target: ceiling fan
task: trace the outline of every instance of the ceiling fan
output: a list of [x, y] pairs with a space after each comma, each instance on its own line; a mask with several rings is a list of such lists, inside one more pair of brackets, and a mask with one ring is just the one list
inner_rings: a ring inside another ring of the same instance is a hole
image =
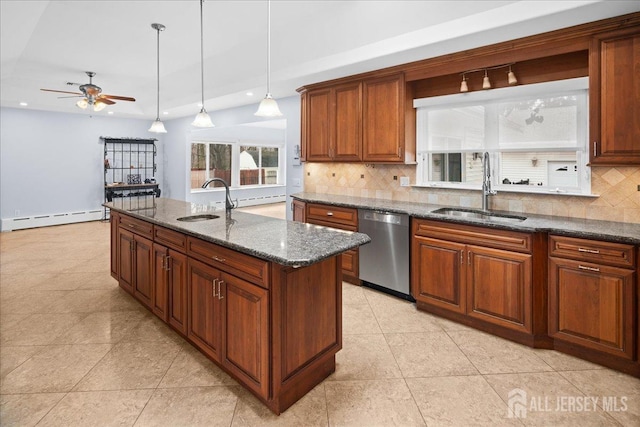
[[67, 85], [78, 85], [80, 92], [74, 92], [46, 89], [41, 89], [42, 91], [46, 91], [60, 93], [70, 94], [74, 96], [58, 97], [61, 98], [83, 97], [76, 104], [80, 109], [85, 109], [91, 105], [94, 111], [100, 111], [108, 105], [112, 105], [115, 104], [115, 100], [135, 102], [135, 98], [115, 95], [102, 94], [102, 89], [92, 83], [92, 79], [95, 75], [96, 72], [86, 71], [86, 73], [89, 77], [90, 81], [86, 84], [67, 82]]

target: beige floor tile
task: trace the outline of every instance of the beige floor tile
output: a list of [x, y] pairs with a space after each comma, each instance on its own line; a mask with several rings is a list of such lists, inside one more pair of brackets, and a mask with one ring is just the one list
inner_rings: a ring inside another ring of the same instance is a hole
[[449, 331], [448, 334], [478, 370], [481, 374], [500, 373], [535, 372], [553, 371], [553, 369], [537, 356], [534, 349], [477, 331]]
[[66, 295], [69, 291], [47, 291], [28, 290], [24, 291], [10, 291], [2, 292], [0, 299], [0, 312], [4, 314], [23, 314], [46, 313], [53, 313], [52, 309], [58, 301]]
[[108, 290], [107, 297], [101, 301], [101, 311], [141, 311], [149, 313], [134, 297], [129, 294], [118, 286]]
[[69, 288], [61, 289], [54, 287], [48, 287], [58, 273], [8, 274], [3, 273], [0, 277], [0, 291], [17, 291], [22, 292], [26, 290], [66, 290]]
[[69, 392], [41, 421], [37, 426], [48, 427], [57, 426], [61, 427], [108, 426], [129, 426], [133, 425], [151, 396], [153, 390], [119, 390], [117, 391], [80, 392]]
[[628, 375], [607, 369], [602, 370], [576, 371], [559, 372], [560, 374], [573, 384], [585, 394], [593, 396], [626, 396], [634, 394], [640, 394], [640, 379], [635, 378]]
[[606, 369], [605, 367], [562, 353], [554, 350], [540, 349], [536, 349], [535, 354], [543, 360], [556, 371], [568, 371], [581, 370], [602, 369]]
[[609, 400], [606, 410], [607, 413], [623, 426], [628, 427], [636, 427], [640, 425], [640, 394], [631, 394], [623, 397], [626, 397], [626, 399]]
[[368, 302], [364, 294], [363, 288], [360, 286], [354, 285], [347, 282], [342, 282], [342, 299], [343, 305], [368, 305]]
[[67, 331], [54, 340], [53, 344], [79, 344], [102, 343], [118, 343], [138, 325], [147, 316], [139, 311], [121, 311], [119, 312], [95, 312], [88, 315]]
[[382, 334], [368, 335], [345, 335], [343, 338], [343, 349], [336, 354], [336, 371], [328, 379], [336, 381], [349, 380], [363, 380], [397, 378], [401, 378], [402, 374], [386, 341]]
[[52, 343], [57, 337], [81, 321], [88, 314], [69, 313], [71, 314], [33, 314], [27, 317], [11, 328], [4, 332], [0, 338], [1, 345], [44, 345]]
[[343, 327], [343, 335], [360, 334], [381, 334], [382, 332], [374, 315], [368, 303], [363, 305], [343, 305], [342, 309]]
[[474, 366], [445, 332], [429, 332], [425, 333], [385, 334], [386, 340], [405, 378], [459, 375], [469, 375], [478, 374], [478, 370]]
[[136, 389], [153, 388], [157, 387], [173, 361], [180, 350], [179, 346], [175, 344], [148, 342], [142, 343], [122, 342], [113, 346], [111, 350], [82, 380], [73, 391], [101, 390]]
[[437, 316], [435, 316], [436, 321], [441, 328], [445, 331], [475, 331], [476, 329], [470, 327], [454, 321]]
[[215, 387], [198, 387], [167, 389], [157, 389], [142, 412], [135, 424], [136, 427], [151, 426], [187, 426], [194, 427], [198, 426], [209, 427], [231, 425], [238, 398], [234, 387], [222, 386]]
[[55, 304], [51, 306], [50, 311], [58, 313], [90, 313], [102, 311], [107, 311], [105, 301], [108, 301], [111, 295], [111, 290], [106, 290], [84, 289], [70, 291], [63, 297], [57, 300]]
[[309, 427], [326, 427], [328, 423], [327, 408], [324, 385], [321, 384], [317, 386], [279, 416], [270, 411], [267, 407], [250, 393], [243, 388], [239, 386], [235, 389], [238, 395], [238, 400], [232, 424], [232, 427], [268, 426], [289, 427], [298, 427], [302, 426]]
[[181, 344], [185, 342], [183, 338], [179, 335], [166, 324], [155, 316], [151, 315], [146, 316], [131, 329], [122, 339], [123, 342], [147, 342], [168, 343]]
[[[517, 389], [521, 390], [520, 395], [527, 411], [519, 414], [518, 418], [527, 426], [560, 426], [564, 425], [595, 426], [616, 425], [616, 422], [591, 400], [591, 396], [586, 396], [557, 372], [547, 372], [543, 373], [526, 373], [486, 375], [485, 379], [508, 405], [510, 397], [509, 393]], [[580, 402], [580, 407], [569, 406], [570, 398]]]
[[34, 426], [64, 397], [65, 393], [42, 393], [40, 394], [30, 394], [0, 395], [0, 422], [3, 427], [29, 427]]
[[327, 406], [330, 425], [351, 426], [421, 426], [425, 424], [416, 404], [404, 380], [400, 379], [389, 379], [387, 380], [361, 381], [328, 381], [324, 383], [326, 392]]
[[409, 388], [416, 401], [422, 415], [429, 426], [496, 426], [521, 425], [520, 420], [508, 418], [508, 410], [507, 406], [486, 381], [483, 377], [479, 376], [458, 376], [431, 378], [415, 378], [406, 380]]
[[395, 297], [371, 290], [365, 290], [365, 295], [369, 303], [381, 329], [385, 333], [419, 332], [432, 331], [442, 331], [442, 329], [436, 320], [436, 317], [428, 313], [418, 310], [414, 304]]
[[4, 334], [5, 331], [10, 329], [15, 326], [21, 321], [27, 317], [31, 315], [24, 313], [22, 314], [0, 314], [0, 336]]
[[85, 273], [67, 273], [73, 280], [78, 282], [79, 285], [77, 289], [89, 289], [112, 290], [116, 289], [118, 287], [118, 283], [110, 274], [110, 272], [100, 274], [83, 272]]
[[33, 356], [5, 376], [0, 383], [0, 390], [2, 394], [21, 393], [55, 392], [70, 391], [104, 356], [110, 349], [112, 345], [104, 344], [90, 344], [88, 345], [71, 345], [49, 346]]
[[174, 360], [158, 387], [163, 388], [188, 387], [228, 385], [236, 385], [238, 383], [191, 345], [186, 344]]
[[5, 376], [34, 355], [45, 348], [44, 346], [0, 346], [0, 378]]

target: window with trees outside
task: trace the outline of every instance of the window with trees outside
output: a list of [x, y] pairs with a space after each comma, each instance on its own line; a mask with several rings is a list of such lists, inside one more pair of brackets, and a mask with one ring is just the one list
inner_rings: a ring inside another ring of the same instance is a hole
[[418, 156], [417, 185], [453, 188], [480, 189], [482, 181], [482, 153], [490, 153], [492, 184], [496, 190], [544, 193], [590, 194], [590, 170], [587, 165], [588, 105], [588, 78], [580, 78], [529, 85], [414, 100], [414, 105], [417, 109], [417, 132]]

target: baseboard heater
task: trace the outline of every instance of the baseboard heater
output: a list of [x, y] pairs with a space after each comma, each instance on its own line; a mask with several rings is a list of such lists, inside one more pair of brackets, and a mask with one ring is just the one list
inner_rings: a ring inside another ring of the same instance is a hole
[[40, 215], [28, 217], [7, 218], [1, 220], [1, 231], [10, 231], [24, 229], [66, 224], [100, 220], [103, 218], [103, 209], [95, 210], [56, 214]]

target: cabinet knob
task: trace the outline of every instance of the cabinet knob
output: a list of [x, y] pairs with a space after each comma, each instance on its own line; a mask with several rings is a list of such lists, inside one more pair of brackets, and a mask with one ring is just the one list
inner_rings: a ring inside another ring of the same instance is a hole
[[332, 216], [335, 214], [332, 212], [327, 212], [327, 216], [333, 217]]

